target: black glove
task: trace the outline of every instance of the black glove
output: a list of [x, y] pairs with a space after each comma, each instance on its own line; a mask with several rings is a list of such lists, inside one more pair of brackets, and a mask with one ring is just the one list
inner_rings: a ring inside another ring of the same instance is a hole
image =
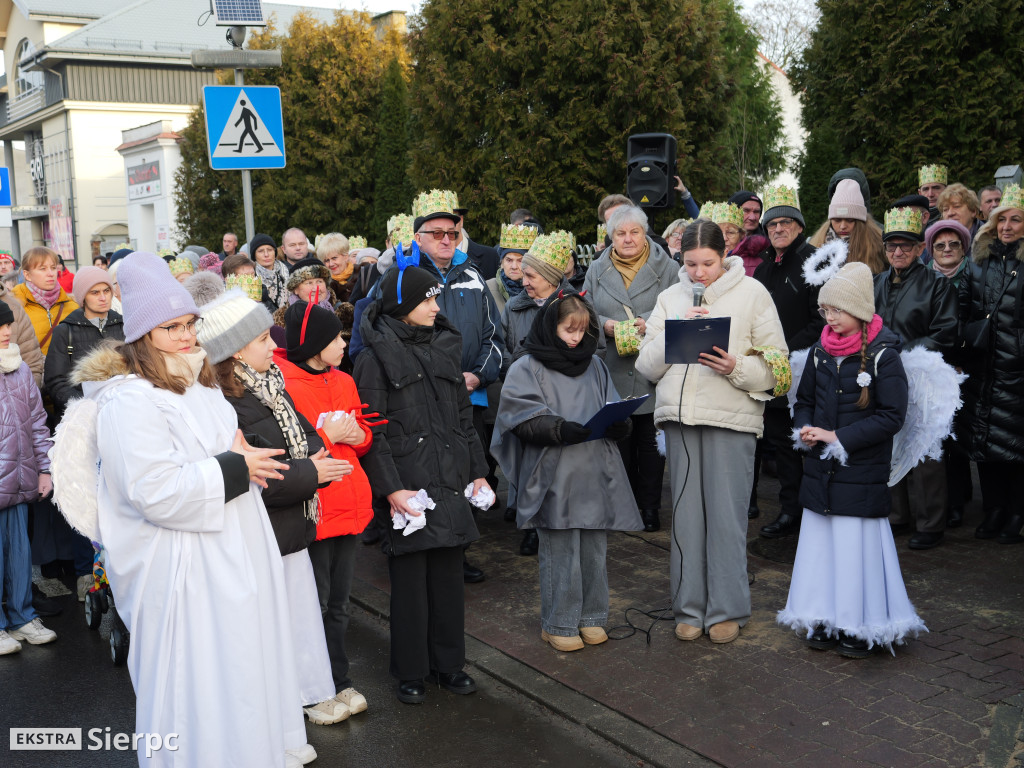
[[628, 417], [627, 419], [610, 424], [605, 430], [604, 437], [614, 441], [619, 441], [624, 439], [630, 435], [632, 430], [632, 425], [631, 421]]
[[570, 445], [577, 444], [586, 440], [591, 435], [591, 430], [576, 422], [568, 421], [563, 421], [560, 426], [559, 430], [561, 439], [563, 444]]

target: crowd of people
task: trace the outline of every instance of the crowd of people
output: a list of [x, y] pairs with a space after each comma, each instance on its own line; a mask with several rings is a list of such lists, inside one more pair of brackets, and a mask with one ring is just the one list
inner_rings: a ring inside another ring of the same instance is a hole
[[[538, 557], [541, 639], [560, 653], [608, 640], [607, 531], [659, 531], [665, 469], [671, 486], [669, 577], [676, 638], [729, 644], [752, 616], [745, 547], [762, 471], [779, 478], [779, 516], [759, 529], [766, 539], [799, 535], [790, 595], [778, 621], [800, 632], [810, 646], [860, 658], [926, 630], [903, 585], [894, 536], [907, 532], [910, 550], [940, 546], [946, 529], [962, 525], [976, 462], [984, 515], [974, 535], [1009, 545], [1024, 541], [1024, 502], [1011, 483], [1024, 461], [1024, 415], [1021, 411], [1024, 195], [1016, 185], [971, 191], [934, 164], [920, 169], [919, 189], [874, 218], [867, 179], [857, 168], [839, 170], [830, 182], [828, 219], [809, 237], [796, 191], [782, 185], [698, 205], [679, 180], [688, 215], [655, 234], [645, 211], [621, 194], [600, 200], [596, 256], [586, 264], [571, 232], [549, 230], [526, 208], [513, 211], [494, 248], [470, 240], [457, 194], [432, 189], [388, 221], [385, 251], [336, 232], [310, 239], [298, 227], [245, 242], [226, 232], [220, 253], [195, 246], [164, 256], [122, 248], [72, 273], [49, 247], [0, 256], [0, 558], [5, 607], [0, 616], [0, 655], [57, 639], [39, 618], [60, 610], [32, 584], [32, 564], [74, 585], [80, 602], [93, 588], [97, 552], [132, 640], [128, 663], [137, 694], [137, 731], [191, 734], [174, 759], [193, 763], [301, 765], [315, 758], [302, 721], [331, 725], [368, 709], [350, 676], [345, 641], [357, 542], [381, 545], [391, 578], [390, 670], [402, 703], [423, 703], [428, 682], [456, 694], [472, 694], [477, 684], [464, 670], [464, 586], [487, 578], [470, 560], [478, 512], [495, 504], [499, 466], [508, 490], [497, 503], [523, 532], [519, 553]], [[920, 348], [966, 375], [954, 431], [897, 482], [889, 483], [894, 438], [904, 427], [915, 395], [900, 353]], [[668, 342], [682, 321], [708, 322], [728, 317], [727, 340], [682, 361]], [[632, 412], [598, 428], [587, 422], [608, 403], [634, 399]], [[53, 440], [81, 442], [81, 461], [49, 462]], [[83, 476], [91, 505], [64, 492]]]

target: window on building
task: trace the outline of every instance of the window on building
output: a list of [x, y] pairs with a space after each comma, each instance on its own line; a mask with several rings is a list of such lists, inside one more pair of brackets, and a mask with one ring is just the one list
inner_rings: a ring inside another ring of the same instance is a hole
[[20, 41], [17, 48], [14, 65], [14, 97], [18, 98], [34, 92], [43, 87], [44, 83], [44, 73], [40, 71], [33, 71], [23, 70], [21, 64], [22, 60], [36, 51], [36, 46], [27, 38]]

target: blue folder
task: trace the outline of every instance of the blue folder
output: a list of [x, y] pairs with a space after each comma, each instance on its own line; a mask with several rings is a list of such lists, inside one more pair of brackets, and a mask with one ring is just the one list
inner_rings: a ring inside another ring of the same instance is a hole
[[665, 363], [670, 364], [698, 364], [701, 352], [715, 355], [714, 346], [728, 351], [731, 321], [729, 317], [701, 317], [690, 319], [668, 319], [665, 324]]
[[607, 427], [616, 422], [622, 421], [627, 418], [645, 402], [650, 396], [649, 394], [614, 402], [608, 403], [583, 426], [591, 430], [591, 434], [587, 441], [603, 438]]

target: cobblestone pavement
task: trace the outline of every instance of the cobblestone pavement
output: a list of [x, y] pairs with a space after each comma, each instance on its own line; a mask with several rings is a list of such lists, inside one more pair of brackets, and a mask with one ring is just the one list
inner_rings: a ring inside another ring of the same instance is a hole
[[[611, 534], [607, 553], [611, 594], [610, 643], [569, 654], [555, 653], [539, 639], [537, 558], [518, 556], [519, 533], [493, 509], [478, 518], [482, 539], [469, 550], [469, 560], [486, 571], [487, 581], [466, 587], [466, 632], [472, 639], [539, 674], [524, 677], [523, 692], [543, 701], [552, 684], [620, 717], [609, 738], [651, 763], [672, 764], [682, 754], [642, 748], [661, 739], [685, 747], [696, 765], [717, 764], [732, 767], [869, 766], [1024, 767], [1024, 547], [977, 540], [972, 536], [981, 516], [979, 501], [968, 507], [964, 527], [947, 532], [945, 544], [928, 551], [909, 551], [906, 537], [896, 538], [909, 595], [930, 631], [904, 646], [857, 661], [807, 648], [794, 633], [775, 624], [775, 613], [785, 605], [797, 537], [771, 541], [757, 537], [758, 527], [776, 516], [777, 483], [764, 477], [760, 491], [761, 518], [752, 521], [747, 536], [753, 615], [737, 641], [713, 646], [707, 638], [685, 643], [675, 639], [669, 606], [668, 549], [671, 544], [668, 515], [663, 514], [663, 530], [653, 534]], [[378, 604], [386, 613], [387, 568], [377, 547], [362, 547], [357, 557], [354, 599]], [[600, 733], [604, 719], [582, 712], [577, 719]], [[669, 509], [667, 486], [662, 509]]]

